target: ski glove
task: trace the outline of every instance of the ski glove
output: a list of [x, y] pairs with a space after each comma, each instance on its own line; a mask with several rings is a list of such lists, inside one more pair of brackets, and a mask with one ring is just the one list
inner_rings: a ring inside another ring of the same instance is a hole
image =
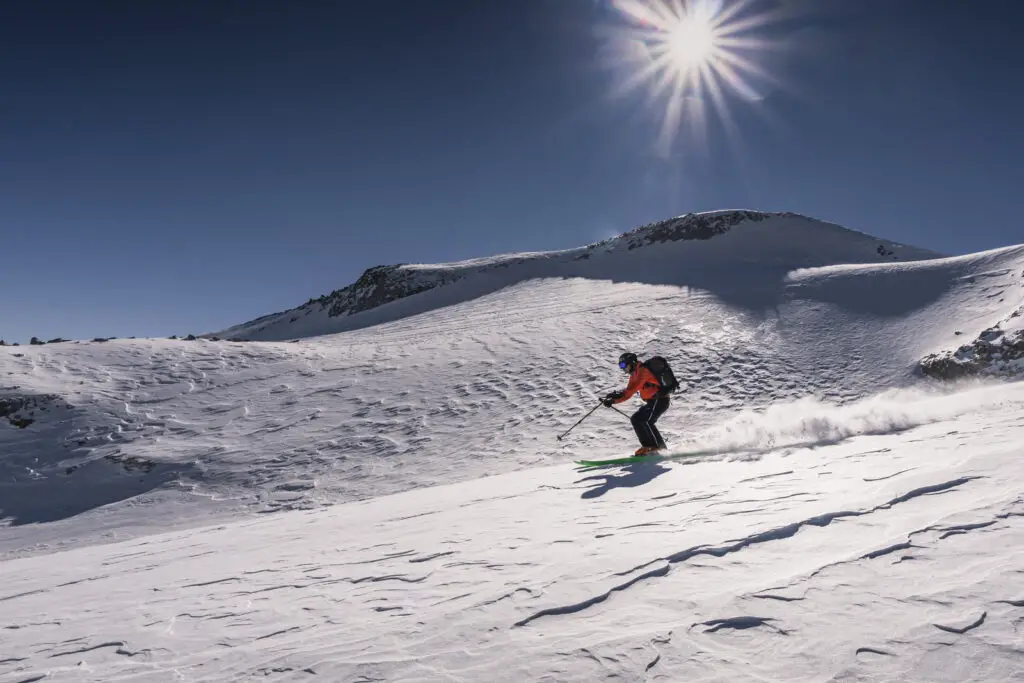
[[622, 398], [623, 394], [624, 393], [617, 391], [608, 394], [603, 398], [601, 402], [607, 407], [611, 407], [616, 401]]

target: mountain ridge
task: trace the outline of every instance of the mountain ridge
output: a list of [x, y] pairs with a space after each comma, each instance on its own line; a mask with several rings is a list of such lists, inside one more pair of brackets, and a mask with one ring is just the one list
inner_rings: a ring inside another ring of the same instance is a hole
[[[832, 265], [843, 260], [834, 256], [815, 255], [813, 248], [800, 253], [799, 240], [810, 240], [814, 231], [828, 232], [833, 239], [842, 237], [851, 242], [871, 243], [875, 250], [858, 255], [871, 262], [910, 260], [940, 257], [938, 253], [887, 240], [793, 212], [771, 212], [742, 209], [729, 209], [686, 214], [642, 225], [614, 237], [571, 249], [540, 252], [516, 252], [446, 263], [377, 265], [365, 270], [355, 282], [291, 309], [262, 316], [207, 335], [238, 340], [282, 340], [292, 336], [304, 337], [353, 329], [364, 325], [350, 325], [343, 321], [392, 303], [469, 279], [491, 278], [489, 287], [496, 288], [539, 277], [600, 277], [616, 273], [614, 266], [605, 274], [594, 263], [605, 257], [626, 254], [658, 245], [684, 246], [688, 243], [706, 243], [746, 228], [774, 222], [776, 230], [797, 225], [808, 234], [797, 236], [796, 245], [788, 244], [778, 260], [789, 267]], [[718, 267], [742, 264], [744, 255], [761, 261], [772, 249], [742, 253], [734, 263], [718, 255]], [[304, 325], [304, 319], [315, 313], [320, 325]]]

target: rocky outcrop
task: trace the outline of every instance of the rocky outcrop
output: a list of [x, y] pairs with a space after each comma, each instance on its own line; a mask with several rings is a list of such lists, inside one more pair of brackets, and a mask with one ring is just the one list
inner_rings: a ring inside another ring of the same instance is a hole
[[16, 395], [0, 396], [0, 419], [4, 419], [12, 426], [23, 429], [36, 422], [37, 411], [47, 411], [51, 404], [58, 400], [59, 396], [46, 394], [48, 395], [34, 395], [24, 396]]
[[[129, 474], [136, 473], [150, 473], [157, 467], [157, 463], [137, 456], [129, 456], [119, 453], [103, 455], [103, 459], [120, 467], [124, 472]], [[68, 476], [73, 474], [89, 464], [89, 460], [64, 467], [63, 474]]]
[[389, 302], [457, 281], [464, 276], [454, 271], [422, 270], [407, 269], [401, 265], [379, 266], [368, 269], [355, 283], [314, 301], [322, 307], [329, 307], [328, 316], [333, 317], [352, 314], [371, 309]]
[[920, 370], [924, 375], [943, 380], [951, 380], [974, 376], [1024, 376], [1024, 327], [1020, 327], [1018, 321], [1024, 314], [1024, 306], [1013, 313], [1008, 320], [984, 331], [973, 342], [960, 346], [957, 350], [930, 354], [920, 361]]
[[631, 250], [657, 243], [693, 240], [707, 240], [725, 233], [745, 221], [760, 222], [770, 218], [773, 214], [761, 212], [737, 210], [710, 214], [691, 214], [642, 226], [613, 239], [613, 242], [624, 243], [627, 249]]

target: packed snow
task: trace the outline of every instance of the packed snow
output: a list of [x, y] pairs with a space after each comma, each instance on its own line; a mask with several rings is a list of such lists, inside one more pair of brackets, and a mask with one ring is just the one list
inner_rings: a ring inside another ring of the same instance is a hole
[[[0, 620], [0, 682], [155, 680], [501, 681], [856, 680], [999, 681], [1024, 679], [1024, 465], [1024, 383], [979, 376], [943, 383], [921, 375], [921, 358], [954, 350], [998, 324], [1010, 331], [1024, 302], [1024, 245], [948, 259], [787, 214], [734, 222], [707, 238], [666, 241], [664, 224], [582, 250], [497, 258], [460, 265], [461, 277], [353, 313], [330, 317], [319, 305], [237, 326], [227, 336], [276, 341], [120, 340], [0, 348]], [[603, 408], [558, 440], [604, 393], [625, 384], [614, 360], [626, 349], [668, 357], [684, 386], [659, 424], [676, 458], [638, 464], [581, 469], [574, 460], [626, 456], [637, 445], [625, 416]]]

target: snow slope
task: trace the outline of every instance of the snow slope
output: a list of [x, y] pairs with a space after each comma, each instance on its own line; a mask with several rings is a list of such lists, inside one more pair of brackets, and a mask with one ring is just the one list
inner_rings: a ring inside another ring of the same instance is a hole
[[[314, 304], [303, 323], [281, 315], [234, 328], [231, 336], [299, 341], [122, 340], [0, 348], [0, 597], [0, 683], [40, 680], [592, 680], [616, 675], [625, 680], [1010, 680], [1021, 673], [1021, 386], [980, 379], [938, 384], [920, 373], [921, 358], [950, 351], [1012, 317], [1024, 304], [1024, 245], [945, 259], [795, 216], [727, 213], [649, 226], [595, 248], [460, 265], [458, 279], [411, 294], [399, 287], [382, 296], [341, 294], [365, 309], [333, 317]], [[685, 387], [660, 424], [674, 451], [710, 450], [710, 456], [580, 473], [571, 460], [622, 455], [636, 446], [625, 417], [602, 408], [561, 442], [554, 439], [623, 379], [614, 362], [623, 349], [668, 355]]]
[[[43, 405], [11, 416], [37, 420], [26, 428], [0, 431], [0, 515], [12, 525], [0, 538], [0, 550], [43, 552], [54, 543], [145, 532], [151, 519], [136, 508], [172, 506], [156, 526], [195, 523], [212, 515], [309, 508], [561, 461], [583, 452], [593, 457], [631, 452], [636, 442], [623, 416], [602, 410], [565, 442], [553, 440], [601, 396], [624, 382], [613, 361], [624, 348], [669, 356], [685, 388], [661, 426], [673, 448], [720, 447], [704, 433], [743, 412], [794, 401], [812, 401], [818, 412], [915, 381], [920, 357], [957, 344], [960, 332], [972, 338], [1021, 304], [1024, 246], [946, 259], [788, 270], [784, 265], [826, 260], [810, 253], [807, 221], [779, 222], [776, 248], [767, 248], [772, 233], [735, 230], [698, 242], [656, 244], [620, 253], [623, 275], [606, 268], [603, 278], [539, 278], [386, 324], [292, 343], [242, 343], [170, 340], [129, 340], [0, 349], [1, 394]], [[671, 258], [658, 256], [663, 247], [704, 249], [707, 263], [716, 240], [731, 240], [729, 248], [719, 247], [720, 268], [696, 276], [696, 257], [684, 274], [708, 279], [708, 288], [636, 282], [628, 275], [636, 254], [648, 272], [670, 273]], [[877, 240], [837, 228], [822, 230], [821, 254], [869, 256]], [[774, 433], [726, 438], [726, 446], [760, 449], [777, 443]], [[772, 283], [771, 308], [761, 307]], [[811, 430], [802, 443], [821, 438]]]
[[858, 437], [832, 446], [772, 452], [757, 460], [716, 458], [587, 471], [561, 464], [310, 511], [300, 511], [0, 563], [0, 682], [45, 681], [596, 681], [1012, 681], [1024, 677], [1024, 498], [1021, 493], [1020, 443], [1024, 442], [1024, 386], [1016, 384], [939, 400], [948, 419], [899, 433]]

